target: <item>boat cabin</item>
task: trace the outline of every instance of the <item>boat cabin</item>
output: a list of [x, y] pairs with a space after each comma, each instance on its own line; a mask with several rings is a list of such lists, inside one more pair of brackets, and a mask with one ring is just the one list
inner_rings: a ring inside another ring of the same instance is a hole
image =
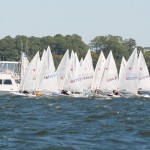
[[20, 76], [19, 71], [20, 73], [20, 66], [19, 62], [4, 61], [0, 61], [0, 92], [4, 92], [17, 91], [19, 86]]

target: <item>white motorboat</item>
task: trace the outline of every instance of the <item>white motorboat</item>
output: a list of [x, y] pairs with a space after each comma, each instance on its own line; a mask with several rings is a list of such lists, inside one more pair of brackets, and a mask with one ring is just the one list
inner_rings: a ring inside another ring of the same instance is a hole
[[0, 95], [10, 94], [10, 92], [13, 92], [18, 90], [20, 79], [18, 74], [19, 70], [19, 62], [4, 61], [0, 61]]

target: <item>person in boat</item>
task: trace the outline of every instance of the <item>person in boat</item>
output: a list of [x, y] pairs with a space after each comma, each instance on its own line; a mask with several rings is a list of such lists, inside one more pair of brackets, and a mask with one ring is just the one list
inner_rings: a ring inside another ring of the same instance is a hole
[[119, 95], [119, 92], [117, 90], [113, 90], [113, 94], [115, 95]]
[[138, 94], [140, 95], [144, 94], [142, 92], [142, 88], [139, 88], [138, 90]]
[[26, 90], [22, 91], [23, 94], [28, 94], [30, 93]]
[[94, 91], [94, 93], [99, 94], [103, 93], [102, 92], [100, 89], [96, 88]]
[[138, 91], [138, 95], [142, 95], [141, 91]]
[[35, 94], [37, 96], [42, 96], [44, 94], [40, 91], [36, 91]]
[[67, 91], [68, 90], [63, 90], [62, 89], [61, 94], [69, 95]]

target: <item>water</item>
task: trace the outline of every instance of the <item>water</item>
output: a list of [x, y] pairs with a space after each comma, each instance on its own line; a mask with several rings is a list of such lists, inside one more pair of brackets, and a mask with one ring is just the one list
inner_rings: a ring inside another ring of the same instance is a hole
[[150, 150], [150, 99], [146, 99], [142, 98], [138, 99], [119, 99], [121, 98], [115, 99], [107, 100], [92, 98], [84, 99], [78, 98], [61, 97], [51, 98], [33, 98], [14, 96], [9, 95], [0, 97], [0, 150], [7, 149], [15, 149], [19, 150], [30, 149], [41, 150], [39, 149], [54, 150], [110, 150], [129, 149]]

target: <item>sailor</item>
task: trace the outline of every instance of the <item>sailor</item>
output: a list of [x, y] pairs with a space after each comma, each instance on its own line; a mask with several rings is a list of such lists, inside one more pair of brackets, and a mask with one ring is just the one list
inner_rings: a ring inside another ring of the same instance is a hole
[[36, 96], [42, 96], [42, 92], [41, 91], [37, 91], [35, 92]]
[[24, 94], [28, 94], [30, 93], [26, 90], [24, 90], [23, 92]]
[[61, 93], [62, 94], [69, 95], [66, 90], [62, 90]]
[[113, 94], [115, 95], [119, 95], [119, 92], [117, 90], [113, 90]]

